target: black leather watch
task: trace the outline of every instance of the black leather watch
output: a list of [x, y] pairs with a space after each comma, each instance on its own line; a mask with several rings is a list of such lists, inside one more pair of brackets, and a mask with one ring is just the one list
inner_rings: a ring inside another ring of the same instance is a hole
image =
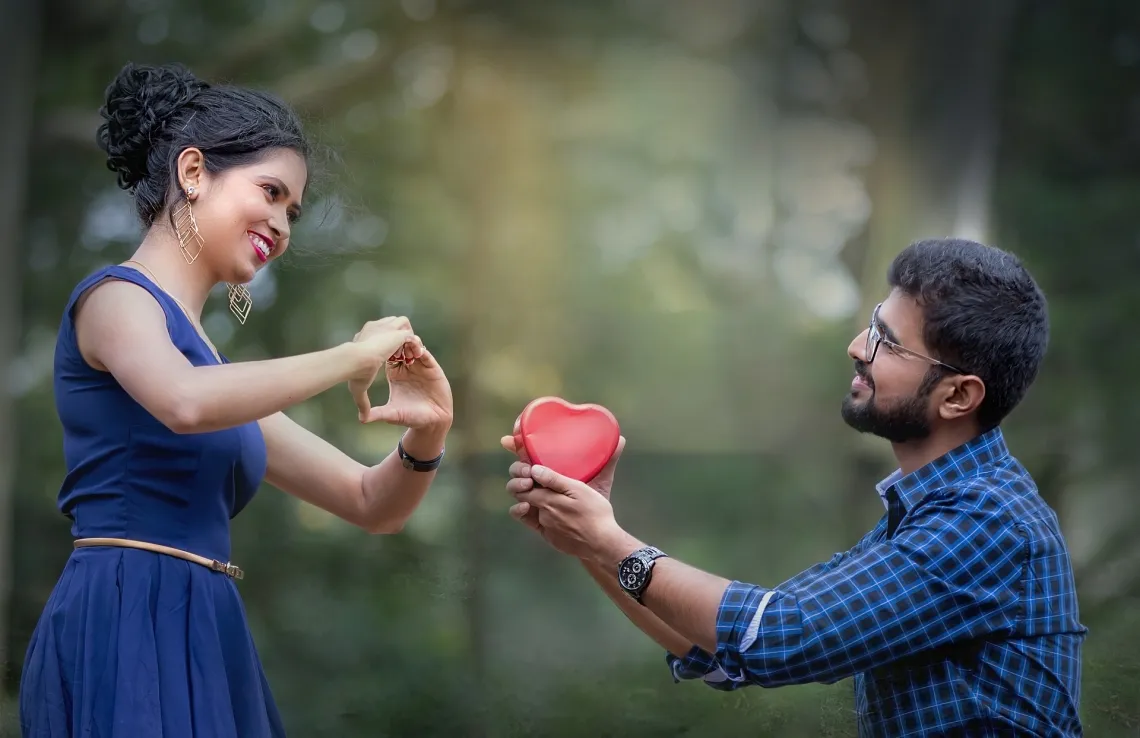
[[404, 468], [418, 472], [427, 472], [436, 470], [440, 466], [445, 454], [445, 450], [441, 452], [438, 456], [429, 461], [421, 461], [409, 455], [402, 446], [402, 438], [398, 445], [397, 450]]
[[654, 547], [649, 546], [637, 550], [624, 559], [618, 566], [618, 575], [619, 583], [623, 590], [638, 603], [642, 605], [642, 597], [651, 580], [653, 568], [657, 559], [667, 556], [664, 552]]

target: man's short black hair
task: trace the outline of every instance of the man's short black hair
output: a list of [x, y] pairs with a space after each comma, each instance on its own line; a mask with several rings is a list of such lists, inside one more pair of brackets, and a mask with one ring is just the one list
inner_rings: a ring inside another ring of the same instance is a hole
[[924, 239], [911, 244], [892, 261], [887, 277], [889, 285], [917, 301], [924, 316], [923, 339], [935, 358], [982, 379], [987, 392], [978, 412], [978, 421], [983, 432], [997, 426], [1021, 401], [1038, 373], [1049, 340], [1049, 323], [1046, 298], [1026, 268], [1015, 255], [968, 239]]

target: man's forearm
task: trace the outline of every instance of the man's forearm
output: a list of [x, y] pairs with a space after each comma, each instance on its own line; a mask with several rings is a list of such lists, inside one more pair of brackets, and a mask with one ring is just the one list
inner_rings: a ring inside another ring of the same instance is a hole
[[717, 653], [717, 624], [719, 607], [725, 591], [730, 584], [729, 580], [704, 572], [671, 558], [657, 559], [650, 583], [642, 597], [646, 607], [680, 634], [711, 654]]
[[[731, 581], [694, 568], [672, 558], [659, 558], [655, 563], [650, 583], [642, 597], [642, 601], [647, 609], [683, 639], [699, 646], [710, 654], [717, 652], [717, 623], [720, 604]], [[614, 571], [625, 557], [644, 546], [640, 541], [621, 530], [609, 540], [600, 542], [592, 557], [601, 572]]]
[[630, 621], [667, 651], [677, 656], [684, 656], [692, 647], [693, 643], [668, 625], [647, 608], [637, 603], [622, 590], [616, 579], [616, 569], [606, 569], [593, 560], [582, 560], [583, 566], [604, 592], [625, 615]]

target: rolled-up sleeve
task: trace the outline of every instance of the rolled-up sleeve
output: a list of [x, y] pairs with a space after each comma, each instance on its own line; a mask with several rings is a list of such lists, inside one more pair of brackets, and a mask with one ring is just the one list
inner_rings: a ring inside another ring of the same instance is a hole
[[[667, 653], [667, 662], [671, 668], [674, 681], [701, 679], [705, 684], [718, 690], [731, 691], [751, 683], [744, 678], [731, 676], [721, 664], [719, 658], [695, 645], [683, 658]], [[723, 598], [718, 614], [718, 644], [723, 640], [722, 627], [731, 629], [744, 613], [757, 628], [762, 620], [765, 607], [776, 592], [732, 581]], [[743, 634], [743, 639], [753, 639], [757, 636], [753, 629], [747, 629]]]
[[[747, 684], [740, 680], [731, 680], [720, 666], [716, 657], [695, 645], [689, 652], [682, 656], [666, 652], [666, 662], [670, 668], [675, 683], [699, 679], [715, 689], [730, 691]], [[794, 588], [831, 570], [861, 550], [873, 540], [874, 530], [850, 550], [834, 554], [831, 559], [817, 564], [785, 581], [779, 588], [786, 590]], [[722, 599], [718, 617], [718, 624], [725, 621], [726, 613], [740, 614], [730, 608], [726, 608], [726, 603], [742, 598], [740, 594], [742, 590], [754, 590], [759, 594], [750, 600], [756, 607], [748, 609], [752, 624], [758, 627], [765, 606], [763, 594], [767, 591], [734, 581]], [[752, 632], [750, 637], [755, 638], [756, 633]]]
[[714, 656], [698, 646], [693, 646], [689, 652], [681, 656], [666, 652], [666, 661], [669, 666], [675, 682], [686, 680], [701, 679], [709, 676], [719, 669]]
[[943, 499], [920, 504], [890, 540], [863, 545], [831, 566], [822, 566], [812, 576], [798, 576], [773, 590], [735, 581], [727, 588], [718, 611], [716, 655], [692, 652], [672, 665], [675, 678], [700, 678], [710, 685], [725, 690], [747, 685], [769, 687], [814, 682], [831, 683], [900, 658], [954, 641], [1010, 629], [1017, 615], [1026, 551], [1024, 534], [994, 509], [959, 509]]

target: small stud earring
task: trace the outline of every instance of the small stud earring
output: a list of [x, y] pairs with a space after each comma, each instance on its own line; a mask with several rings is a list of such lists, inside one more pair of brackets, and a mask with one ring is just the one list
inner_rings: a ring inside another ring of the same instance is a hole
[[189, 186], [186, 191], [187, 197], [192, 196], [195, 192], [195, 187], [193, 186]]

